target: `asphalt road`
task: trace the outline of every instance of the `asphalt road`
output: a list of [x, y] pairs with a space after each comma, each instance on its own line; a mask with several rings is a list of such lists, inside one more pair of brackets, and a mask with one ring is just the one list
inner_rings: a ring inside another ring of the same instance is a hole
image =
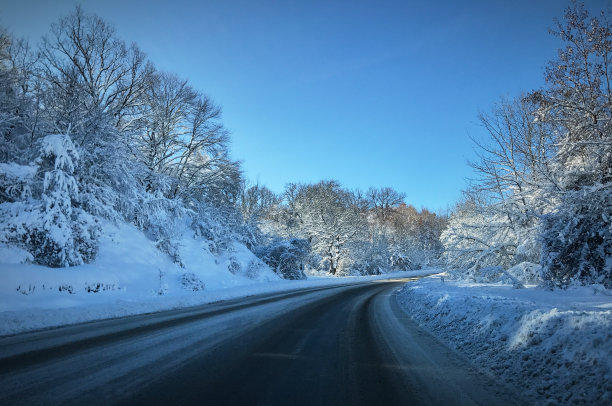
[[469, 363], [412, 322], [396, 302], [395, 293], [406, 280], [394, 280], [312, 289], [279, 294], [264, 295], [181, 310], [90, 323], [8, 337], [0, 338], [0, 404], [109, 404], [304, 405], [473, 405], [519, 404], [519, 397], [471, 367]]

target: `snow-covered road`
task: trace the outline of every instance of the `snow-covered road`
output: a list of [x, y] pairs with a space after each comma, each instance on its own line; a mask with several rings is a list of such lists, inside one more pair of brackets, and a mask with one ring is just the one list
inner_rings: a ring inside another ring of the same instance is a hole
[[0, 404], [106, 404], [110, 403], [243, 404], [482, 404], [508, 403], [510, 399], [507, 388], [500, 387], [470, 367], [468, 363], [412, 322], [398, 306], [394, 295], [406, 279], [312, 288], [291, 292], [267, 294], [186, 309], [89, 323], [7, 337], [0, 339]]

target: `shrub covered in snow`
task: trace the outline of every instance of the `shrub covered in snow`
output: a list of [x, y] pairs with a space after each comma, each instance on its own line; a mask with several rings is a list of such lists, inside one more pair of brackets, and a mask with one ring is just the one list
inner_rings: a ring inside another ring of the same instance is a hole
[[187, 272], [182, 274], [180, 278], [183, 289], [194, 291], [201, 291], [205, 289], [205, 284], [195, 273], [191, 272]]
[[542, 226], [542, 261], [545, 271], [543, 276], [549, 286], [566, 286], [574, 282], [588, 284], [600, 284], [612, 289], [612, 182], [607, 185], [582, 189], [566, 195], [559, 209], [545, 217]]
[[307, 241], [303, 239], [297, 239], [295, 238], [288, 241], [286, 240], [275, 239], [267, 245], [259, 247], [255, 250], [255, 254], [273, 270], [285, 279], [306, 279], [304, 272], [304, 262], [311, 249]]
[[[0, 242], [13, 245], [27, 250], [33, 257], [34, 262], [53, 267], [77, 265], [91, 261], [95, 256], [97, 249], [97, 240], [99, 228], [95, 219], [78, 207], [79, 196], [77, 183], [73, 175], [78, 162], [79, 155], [69, 136], [64, 134], [53, 134], [42, 139], [40, 143], [40, 156], [38, 160], [38, 171], [43, 178], [41, 195], [14, 202], [5, 202], [0, 205], [0, 212], [4, 220], [1, 224]], [[31, 177], [32, 183], [37, 178]]]
[[542, 281], [542, 267], [538, 264], [533, 263], [529, 262], [522, 262], [507, 270], [506, 273], [519, 282], [526, 285], [539, 285]]
[[240, 261], [234, 256], [230, 256], [228, 260], [228, 266], [227, 264], [228, 271], [232, 273], [233, 274], [240, 274], [242, 270], [242, 265]]

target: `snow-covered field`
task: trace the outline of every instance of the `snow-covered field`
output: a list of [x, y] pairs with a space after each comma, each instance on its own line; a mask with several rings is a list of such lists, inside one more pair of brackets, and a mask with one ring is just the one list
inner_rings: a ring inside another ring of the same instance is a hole
[[125, 224], [117, 226], [106, 223], [100, 245], [100, 250], [94, 263], [75, 267], [54, 269], [30, 264], [21, 264], [23, 257], [18, 250], [0, 247], [0, 335], [14, 334], [30, 330], [108, 318], [174, 309], [257, 294], [279, 292], [316, 286], [351, 283], [360, 280], [377, 279], [398, 276], [413, 276], [432, 273], [427, 271], [383, 275], [376, 277], [340, 278], [313, 277], [302, 281], [283, 280], [242, 245], [236, 243], [220, 255], [212, 255], [205, 246], [205, 241], [192, 237], [187, 229], [181, 241], [181, 257], [185, 268], [179, 267], [157, 249], [152, 241], [134, 227]]
[[612, 404], [612, 292], [599, 288], [574, 287], [567, 290], [548, 291], [532, 287], [516, 289], [506, 285], [487, 285], [443, 280], [439, 274], [405, 286], [398, 297], [401, 304], [411, 317], [451, 347], [463, 354], [477, 366], [517, 388], [534, 404], [577, 404], [594, 405]]

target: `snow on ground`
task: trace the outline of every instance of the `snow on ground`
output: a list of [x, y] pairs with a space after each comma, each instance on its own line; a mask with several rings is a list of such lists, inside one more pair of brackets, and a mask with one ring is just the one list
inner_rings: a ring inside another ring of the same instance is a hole
[[184, 268], [175, 264], [155, 247], [154, 243], [133, 226], [105, 224], [98, 255], [94, 263], [75, 267], [54, 269], [25, 263], [29, 256], [14, 248], [0, 246], [0, 336], [37, 329], [101, 319], [167, 310], [264, 293], [272, 293], [316, 286], [348, 283], [362, 280], [432, 273], [428, 271], [384, 275], [378, 277], [356, 278], [310, 278], [304, 281], [284, 281], [241, 244], [233, 244], [219, 256], [209, 253], [205, 240], [195, 238], [187, 227], [181, 240], [180, 253]]
[[549, 291], [530, 286], [525, 289], [515, 289], [506, 285], [487, 285], [445, 280], [439, 275], [422, 279], [417, 282], [405, 285], [397, 299], [411, 317], [451, 347], [464, 355], [477, 366], [515, 387], [533, 404], [612, 404], [612, 292], [600, 288], [576, 287], [565, 290]]

